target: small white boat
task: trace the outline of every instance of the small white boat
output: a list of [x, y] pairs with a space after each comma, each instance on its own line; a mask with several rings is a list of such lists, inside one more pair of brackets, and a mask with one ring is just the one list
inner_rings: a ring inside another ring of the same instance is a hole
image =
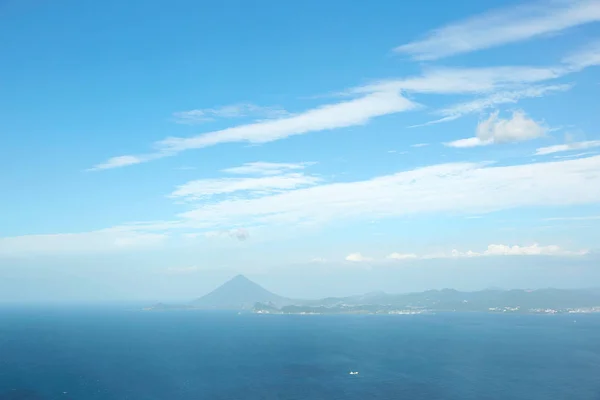
[[357, 371], [350, 371], [349, 374], [352, 375], [357, 375], [360, 373]]

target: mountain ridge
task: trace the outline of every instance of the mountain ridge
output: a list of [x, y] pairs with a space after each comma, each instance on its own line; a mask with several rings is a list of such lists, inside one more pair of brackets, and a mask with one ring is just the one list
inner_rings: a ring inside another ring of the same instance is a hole
[[159, 303], [145, 310], [201, 309], [206, 310], [266, 311], [275, 312], [287, 309], [294, 310], [327, 310], [334, 313], [336, 309], [341, 312], [350, 308], [357, 310], [364, 309], [370, 312], [374, 310], [423, 309], [442, 311], [488, 311], [500, 308], [531, 310], [532, 309], [575, 309], [585, 307], [600, 308], [600, 288], [578, 289], [558, 289], [552, 288], [534, 289], [486, 289], [478, 291], [464, 292], [455, 289], [445, 288], [440, 290], [434, 289], [418, 292], [394, 294], [381, 291], [373, 291], [365, 294], [342, 297], [329, 297], [311, 300], [292, 299], [278, 295], [266, 289], [242, 275], [238, 274], [207, 294], [184, 305], [174, 305]]

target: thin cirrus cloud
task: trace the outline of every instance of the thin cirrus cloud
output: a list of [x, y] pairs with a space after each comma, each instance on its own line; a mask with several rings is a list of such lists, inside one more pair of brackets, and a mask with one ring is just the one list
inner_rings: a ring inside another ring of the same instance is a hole
[[410, 126], [412, 128], [452, 121], [468, 114], [479, 112], [503, 104], [515, 103], [526, 98], [538, 98], [550, 94], [570, 90], [573, 84], [556, 84], [534, 85], [537, 83], [557, 79], [582, 70], [589, 67], [600, 65], [600, 40], [595, 40], [575, 50], [561, 60], [560, 64], [544, 67], [534, 67], [512, 66], [481, 68], [428, 68], [421, 77], [391, 80], [373, 83], [353, 90], [358, 93], [374, 90], [401, 90], [418, 93], [447, 94], [485, 94], [485, 96], [470, 101], [458, 103], [432, 112], [440, 118], [423, 123]]
[[320, 182], [320, 178], [299, 173], [290, 173], [281, 175], [258, 177], [232, 178], [203, 179], [191, 181], [179, 186], [176, 190], [171, 193], [169, 197], [174, 198], [178, 198], [189, 201], [202, 200], [216, 195], [240, 192], [259, 194], [271, 193], [277, 191], [288, 190], [306, 186], [314, 185]]
[[600, 203], [600, 155], [583, 158], [503, 166], [481, 163], [455, 163], [439, 164], [351, 182], [322, 183], [254, 197], [228, 198], [217, 201], [201, 201], [190, 210], [180, 214], [175, 221], [143, 222], [97, 231], [70, 234], [32, 235], [0, 238], [0, 255], [85, 253], [113, 251], [144, 246], [155, 248], [171, 237], [173, 231], [194, 229], [198, 232], [231, 230], [243, 226], [249, 228], [264, 226], [274, 229], [289, 229], [307, 223], [323, 223], [339, 221], [355, 221], [428, 214], [453, 213], [476, 215], [497, 211], [540, 206], [573, 206]]
[[571, 86], [566, 84], [528, 87], [532, 84], [555, 79], [600, 64], [600, 41], [597, 40], [566, 56], [559, 65], [544, 67], [510, 66], [475, 68], [427, 68], [421, 76], [381, 81], [350, 89], [345, 93], [363, 96], [348, 101], [326, 105], [282, 118], [257, 122], [205, 133], [189, 138], [169, 137], [154, 144], [156, 151], [148, 154], [116, 156], [89, 169], [95, 171], [129, 166], [175, 155], [186, 150], [204, 148], [219, 144], [236, 142], [265, 143], [283, 139], [291, 136], [366, 124], [374, 118], [415, 109], [420, 105], [402, 96], [401, 92], [440, 94], [488, 94], [488, 97], [449, 107], [440, 111], [442, 118], [431, 122], [436, 123], [450, 121], [468, 113], [479, 111], [494, 105], [517, 101], [521, 98], [538, 97], [552, 92], [568, 90]]
[[449, 147], [463, 148], [524, 141], [538, 138], [544, 136], [548, 129], [542, 124], [537, 122], [530, 118], [522, 111], [517, 111], [513, 112], [512, 117], [504, 119], [499, 117], [499, 112], [497, 111], [490, 115], [487, 119], [479, 122], [476, 129], [476, 136], [471, 138], [461, 139], [444, 144]]
[[442, 117], [422, 124], [410, 126], [411, 128], [431, 125], [455, 120], [469, 114], [477, 113], [504, 104], [513, 104], [525, 98], [535, 98], [544, 96], [550, 93], [568, 91], [574, 86], [570, 84], [561, 84], [557, 85], [542, 85], [532, 86], [524, 89], [509, 91], [501, 91], [486, 97], [480, 98], [470, 101], [456, 104], [452, 106], [434, 112]]
[[[325, 222], [339, 220], [384, 218], [429, 213], [454, 212], [478, 215], [489, 212], [528, 206], [561, 206], [600, 203], [600, 192], [595, 188], [600, 187], [600, 156], [568, 160], [505, 166], [476, 163], [458, 163], [440, 164], [354, 182], [327, 183], [256, 198], [232, 199], [201, 204], [179, 215], [183, 220], [211, 225], [232, 226], [261, 224], [270, 224], [286, 226], [306, 222]], [[521, 196], [526, 190], [529, 196]]]
[[176, 123], [190, 125], [199, 124], [221, 118], [259, 117], [268, 118], [276, 118], [288, 115], [289, 113], [281, 107], [268, 107], [260, 106], [250, 103], [239, 103], [213, 108], [196, 109], [185, 111], [177, 112], [172, 115]]
[[433, 30], [422, 39], [402, 45], [394, 49], [396, 52], [406, 54], [415, 60], [424, 61], [434, 60], [455, 55], [462, 54], [557, 33], [570, 28], [589, 23], [600, 21], [600, 2], [596, 0], [575, 0], [571, 1], [555, 0], [550, 0], [525, 5], [495, 10]]
[[594, 141], [589, 141], [575, 142], [558, 145], [543, 147], [536, 149], [535, 155], [545, 155], [568, 151], [581, 150], [593, 148], [600, 147], [600, 140], [592, 140]]
[[[155, 159], [174, 155], [185, 150], [204, 148], [219, 144], [236, 142], [265, 143], [283, 139], [291, 136], [366, 124], [373, 118], [414, 109], [418, 105], [403, 97], [400, 93], [393, 91], [382, 91], [366, 95], [349, 101], [326, 105], [284, 118], [263, 121], [210, 132], [187, 138], [171, 137], [155, 143], [156, 152], [150, 154], [135, 156], [130, 155], [111, 158], [106, 162], [93, 166], [92, 170], [115, 168], [130, 165], [137, 164]], [[125, 163], [113, 162], [117, 160], [135, 160], [135, 162]]]
[[257, 162], [250, 162], [237, 167], [234, 167], [223, 169], [222, 172], [242, 175], [276, 175], [281, 174], [287, 171], [305, 169], [306, 167], [314, 164], [314, 162], [290, 163]]

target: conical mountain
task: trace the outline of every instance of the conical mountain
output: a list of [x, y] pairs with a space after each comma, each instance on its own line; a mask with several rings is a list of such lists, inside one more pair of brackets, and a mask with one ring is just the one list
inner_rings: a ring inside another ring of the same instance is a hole
[[280, 305], [288, 302], [288, 300], [269, 291], [242, 275], [238, 275], [216, 289], [204, 296], [193, 301], [192, 305], [197, 308], [210, 309], [221, 309], [238, 310], [251, 309], [257, 302], [264, 303], [272, 303], [276, 305]]

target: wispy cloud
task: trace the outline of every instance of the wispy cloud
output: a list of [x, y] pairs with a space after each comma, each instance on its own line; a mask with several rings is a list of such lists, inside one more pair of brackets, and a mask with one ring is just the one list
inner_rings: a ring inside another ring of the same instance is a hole
[[513, 112], [512, 117], [508, 119], [499, 118], [499, 112], [495, 111], [487, 119], [479, 122], [476, 131], [476, 137], [462, 139], [444, 144], [449, 147], [471, 147], [530, 140], [544, 136], [548, 129], [543, 125], [526, 116], [524, 112], [520, 111]]
[[138, 164], [146, 161], [146, 159], [141, 157], [135, 156], [131, 156], [128, 155], [124, 156], [113, 157], [109, 159], [106, 162], [96, 165], [88, 170], [92, 171], [117, 168], [132, 165]]
[[187, 111], [175, 112], [173, 115], [175, 123], [184, 124], [198, 124], [210, 121], [219, 118], [233, 118], [246, 117], [269, 118], [278, 118], [290, 114], [281, 107], [264, 107], [249, 103], [239, 103], [213, 108], [196, 109]]
[[556, 85], [534, 86], [519, 90], [497, 92], [489, 96], [466, 102], [461, 103], [436, 111], [435, 114], [439, 114], [441, 118], [417, 125], [411, 127], [425, 126], [455, 120], [465, 115], [474, 113], [478, 113], [502, 104], [513, 104], [524, 98], [530, 98], [541, 97], [549, 93], [555, 92], [566, 91], [572, 88], [572, 85], [566, 84]]
[[584, 158], [504, 166], [476, 163], [458, 163], [440, 164], [376, 177], [366, 180], [338, 183], [322, 183], [258, 197], [228, 198], [223, 200], [202, 202], [173, 221], [143, 222], [97, 231], [70, 234], [34, 235], [0, 238], [0, 255], [52, 254], [105, 252], [136, 248], [154, 248], [163, 243], [176, 231], [227, 231], [244, 227], [266, 226], [279, 229], [292, 229], [300, 225], [340, 221], [377, 220], [392, 217], [444, 213], [479, 215], [495, 211], [538, 206], [571, 206], [600, 203], [600, 156]]
[[595, 140], [593, 141], [586, 141], [569, 143], [558, 145], [543, 147], [536, 149], [535, 155], [545, 155], [568, 151], [589, 149], [590, 148], [600, 147], [600, 140]]
[[246, 163], [241, 166], [228, 168], [221, 171], [227, 173], [245, 175], [278, 175], [290, 170], [304, 169], [308, 166], [315, 164], [314, 162], [290, 163], [255, 162], [249, 162], [251, 163]]
[[429, 145], [429, 143], [416, 143], [418, 144], [414, 144], [409, 147], [417, 148], [424, 147], [425, 147]]
[[300, 173], [290, 173], [281, 175], [260, 177], [203, 179], [188, 182], [178, 187], [175, 191], [169, 195], [173, 198], [181, 198], [188, 201], [205, 199], [220, 194], [229, 194], [237, 192], [243, 192], [262, 195], [279, 191], [293, 189], [304, 186], [316, 185], [321, 179], [317, 177], [305, 175]]
[[[600, 186], [600, 156], [570, 160], [506, 166], [494, 166], [476, 163], [461, 163], [441, 164], [355, 182], [322, 184], [258, 198], [230, 199], [215, 203], [202, 204], [180, 215], [184, 219], [201, 223], [219, 225], [282, 224], [287, 226], [308, 221], [321, 222], [344, 219], [359, 219], [370, 220], [388, 217], [425, 213], [454, 212], [476, 215], [493, 211], [510, 209], [526, 206], [553, 206], [587, 204], [600, 202], [600, 191], [595, 189]], [[521, 194], [527, 189], [527, 197]]]
[[[415, 108], [416, 104], [405, 98], [396, 91], [375, 92], [349, 101], [326, 105], [284, 118], [258, 122], [206, 133], [188, 138], [170, 137], [154, 144], [157, 152], [151, 154], [139, 156], [124, 156], [113, 158], [106, 162], [93, 167], [93, 169], [103, 169], [112, 168], [139, 163], [153, 159], [170, 156], [186, 150], [203, 148], [223, 143], [241, 142], [258, 143], [265, 143], [283, 139], [291, 136], [366, 124], [372, 119], [380, 116], [397, 113]], [[133, 160], [137, 162], [121, 163], [115, 163], [110, 160]]]
[[600, 2], [596, 0], [550, 0], [542, 2], [495, 10], [433, 30], [422, 39], [397, 47], [394, 51], [410, 55], [413, 59], [422, 61], [433, 60], [521, 41], [559, 32], [580, 25], [600, 21]]
[[568, 73], [575, 72], [571, 68], [567, 69], [562, 65], [557, 66], [540, 67], [518, 66], [508, 66], [471, 68], [427, 67], [421, 75], [412, 77], [379, 81], [351, 89], [350, 93], [370, 93], [380, 91], [402, 91], [431, 94], [477, 94], [493, 92], [505, 88], [512, 88], [516, 85], [530, 84], [558, 78]]
[[395, 252], [390, 254], [385, 258], [389, 259], [394, 260], [409, 260], [418, 258], [417, 254], [411, 253], [401, 253]]
[[550, 245], [542, 246], [535, 243], [533, 244], [524, 246], [516, 245], [490, 244], [484, 251], [474, 251], [470, 250], [464, 251], [460, 251], [455, 249], [449, 252], [442, 253], [418, 255], [410, 253], [409, 254], [393, 253], [385, 257], [389, 260], [402, 261], [420, 259], [455, 258], [487, 257], [490, 256], [559, 256], [563, 257], [570, 256], [583, 256], [589, 254], [589, 250], [585, 249], [579, 250], [568, 250], [556, 245]]

